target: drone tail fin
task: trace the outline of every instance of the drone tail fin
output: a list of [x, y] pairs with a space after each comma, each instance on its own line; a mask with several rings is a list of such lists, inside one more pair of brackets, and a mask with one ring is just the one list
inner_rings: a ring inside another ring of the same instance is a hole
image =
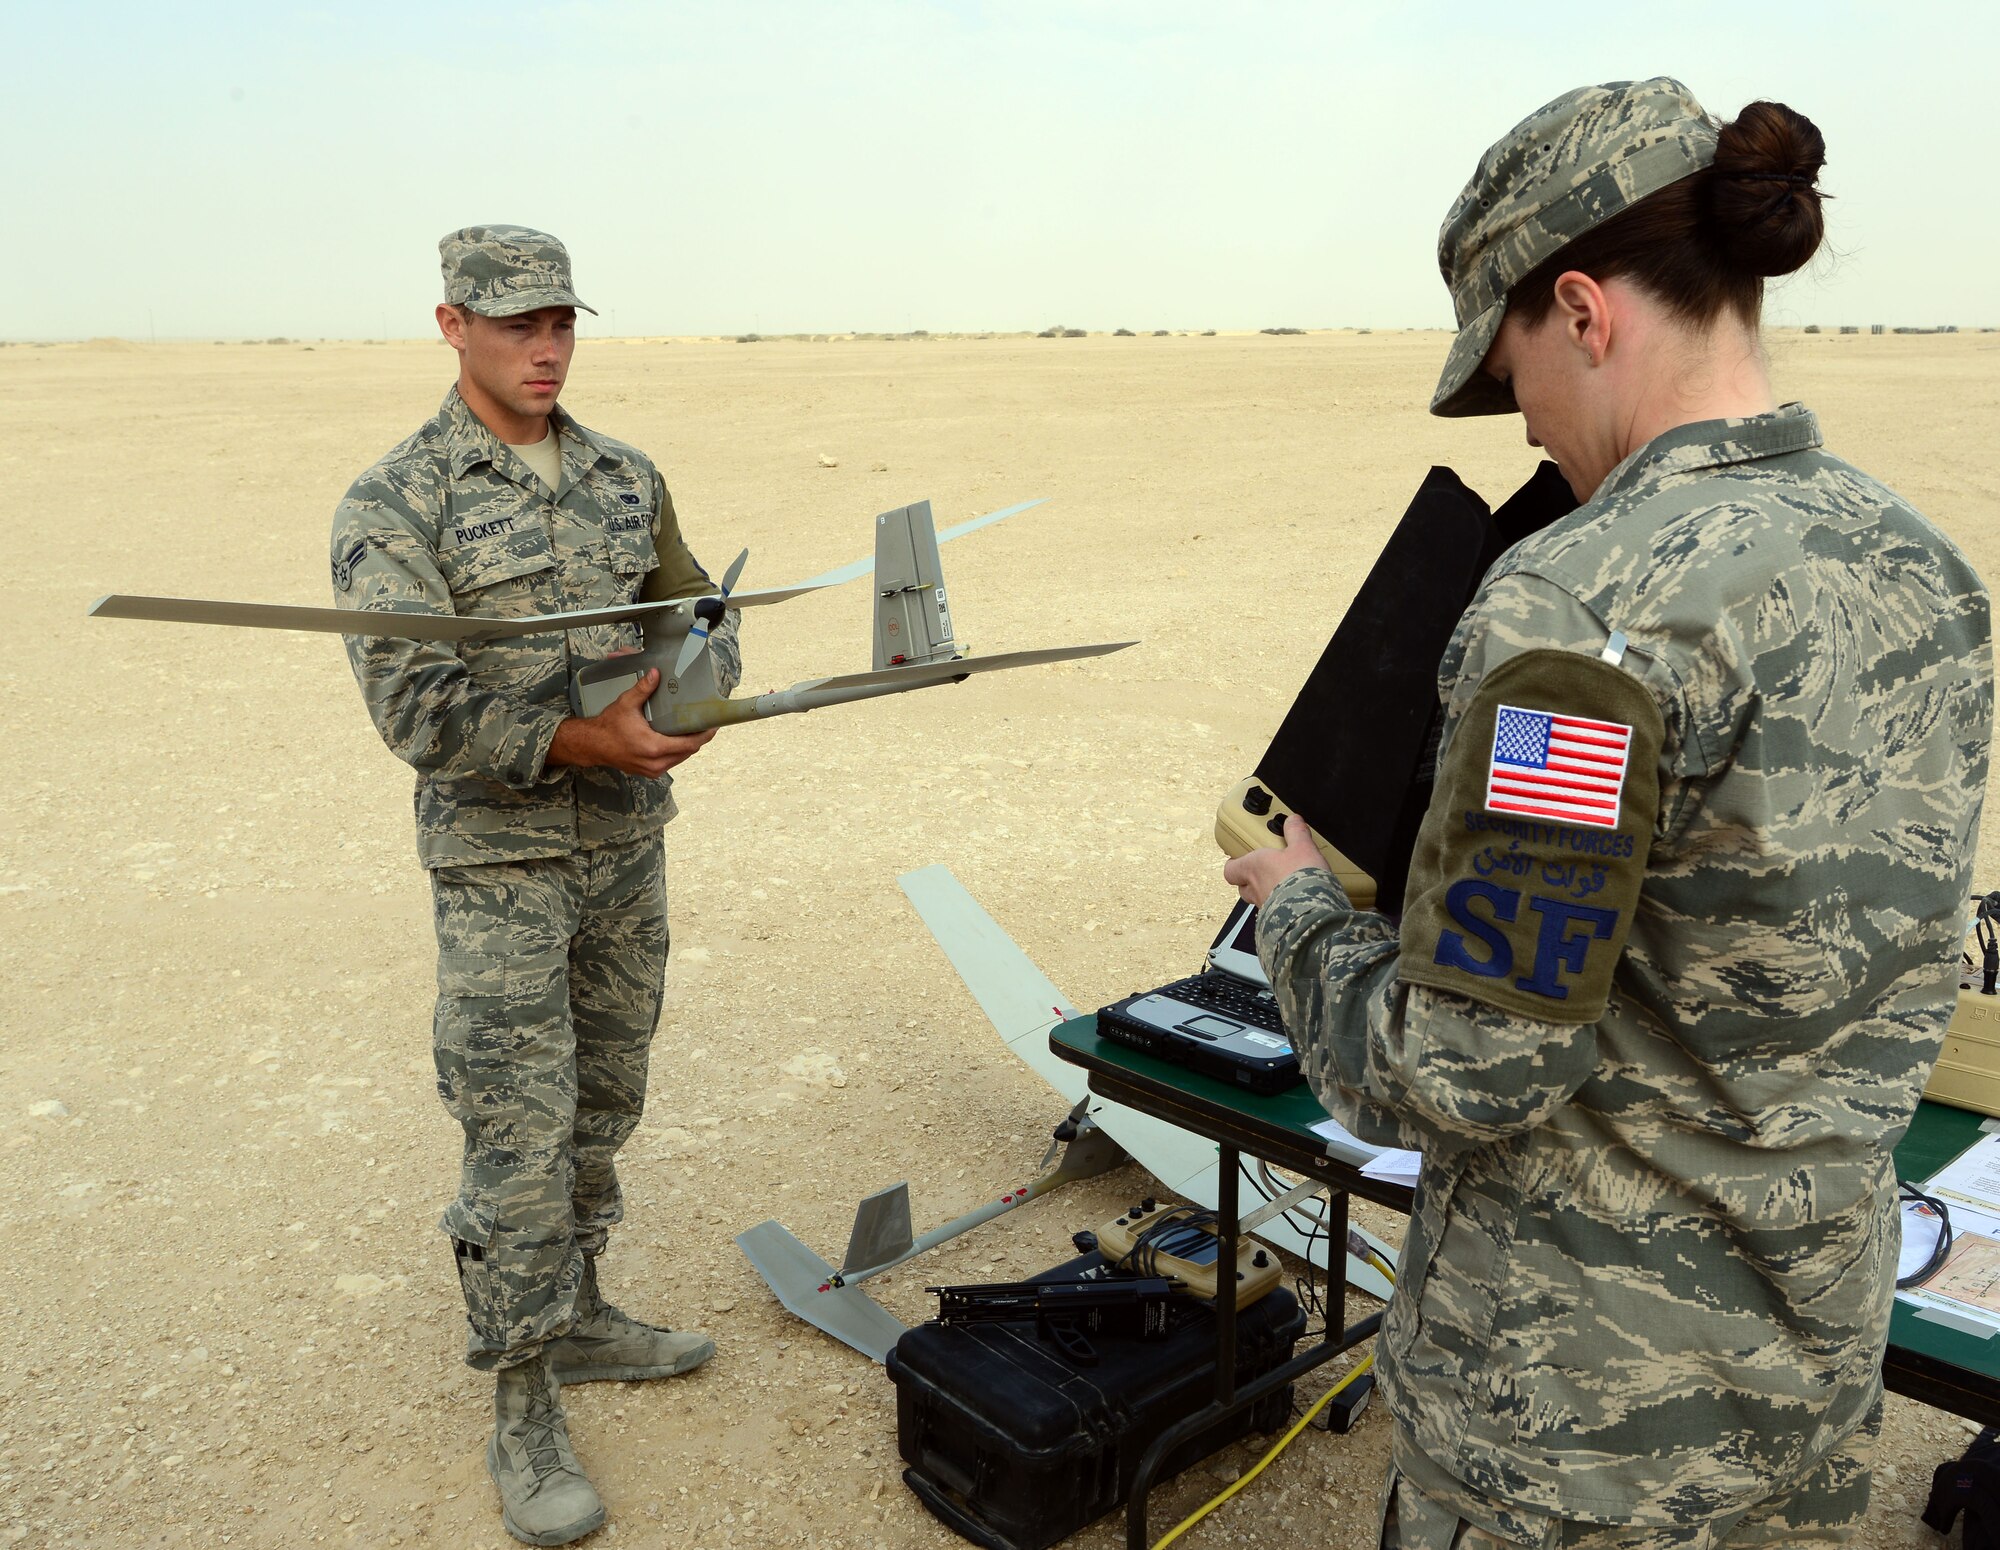
[[911, 1253], [915, 1242], [913, 1231], [907, 1182], [900, 1182], [864, 1197], [857, 1208], [848, 1246], [841, 1268], [844, 1275], [887, 1264]]
[[929, 500], [881, 514], [877, 519], [874, 569], [876, 580], [874, 670], [950, 659], [958, 654], [941, 569], [939, 545]]

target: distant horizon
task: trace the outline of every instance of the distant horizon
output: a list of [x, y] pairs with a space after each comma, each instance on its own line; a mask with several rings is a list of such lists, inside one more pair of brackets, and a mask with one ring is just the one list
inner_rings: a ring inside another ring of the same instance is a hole
[[[579, 343], [690, 342], [740, 343], [909, 342], [924, 340], [1046, 339], [1058, 347], [1063, 341], [1036, 329], [966, 328], [931, 330], [810, 330], [776, 333], [718, 331], [666, 333], [579, 333]], [[277, 335], [264, 337], [192, 335], [144, 337], [116, 334], [0, 338], [0, 348], [113, 343], [138, 347], [159, 345], [274, 346], [328, 344], [445, 344], [439, 335]], [[1171, 338], [1426, 334], [1451, 335], [1456, 331], [1447, 325], [1285, 325], [1166, 329], [1085, 328], [1069, 337], [1104, 338]], [[1901, 324], [1882, 321], [1882, 336], [1935, 336], [1952, 333], [1968, 335], [2000, 333], [2000, 325], [1971, 323]], [[1772, 322], [1763, 323], [1764, 333], [1872, 334], [1875, 323]]]

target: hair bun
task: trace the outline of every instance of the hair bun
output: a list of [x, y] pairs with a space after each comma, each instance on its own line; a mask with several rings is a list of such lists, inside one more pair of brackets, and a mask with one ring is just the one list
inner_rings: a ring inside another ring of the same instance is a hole
[[1711, 177], [1710, 223], [1713, 238], [1725, 262], [1759, 277], [1789, 274], [1807, 264], [1823, 240], [1822, 195], [1815, 185], [1825, 161], [1825, 143], [1819, 130], [1809, 119], [1783, 104], [1759, 100], [1746, 106], [1733, 122], [1722, 127]]

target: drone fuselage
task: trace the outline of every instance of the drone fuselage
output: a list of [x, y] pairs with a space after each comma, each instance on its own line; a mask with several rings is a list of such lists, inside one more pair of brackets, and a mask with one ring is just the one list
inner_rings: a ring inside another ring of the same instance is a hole
[[649, 668], [659, 671], [659, 684], [647, 702], [647, 713], [659, 731], [681, 733], [699, 728], [664, 724], [673, 717], [662, 715], [677, 703], [723, 702], [723, 697], [715, 678], [712, 651], [704, 651], [677, 677], [674, 668], [696, 618], [691, 604], [683, 604], [644, 616], [639, 622], [642, 642], [640, 650], [580, 666], [571, 674], [570, 697], [573, 713], [586, 717], [597, 715], [632, 687]]
[[635, 685], [648, 668], [658, 669], [660, 679], [645, 708], [655, 730], [670, 736], [961, 680], [965, 671], [939, 671], [939, 665], [957, 661], [962, 651], [953, 636], [931, 504], [927, 499], [877, 516], [874, 562], [874, 661], [871, 673], [807, 681], [786, 690], [736, 701], [723, 695], [713, 673], [713, 651], [702, 651], [685, 670], [675, 673], [684, 643], [696, 622], [699, 600], [646, 616], [641, 622], [643, 645], [639, 652], [587, 664], [572, 673], [571, 706], [578, 716], [594, 716]]

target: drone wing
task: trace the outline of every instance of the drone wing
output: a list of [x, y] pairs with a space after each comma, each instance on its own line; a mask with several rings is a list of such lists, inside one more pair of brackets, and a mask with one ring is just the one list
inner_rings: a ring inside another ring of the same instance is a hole
[[1073, 660], [1108, 654], [1136, 645], [1136, 640], [957, 657], [808, 681], [796, 687], [809, 698], [848, 691], [910, 688], [950, 682], [980, 673]]
[[[785, 587], [754, 590], [731, 594], [724, 600], [724, 606], [732, 609], [773, 604], [836, 584], [823, 580], [814, 580]], [[695, 598], [677, 600], [684, 602], [696, 601]]]
[[[993, 524], [1043, 503], [1047, 498], [1036, 498], [971, 519], [936, 534], [936, 542], [942, 543]], [[876, 568], [873, 555], [812, 577], [799, 584], [797, 591], [842, 584], [869, 574]], [[773, 596], [772, 601], [781, 600]]]
[[122, 595], [100, 598], [88, 611], [89, 616], [322, 632], [365, 637], [444, 641], [492, 639], [558, 631], [626, 620], [674, 607], [679, 600], [632, 604], [609, 608], [507, 619], [441, 614], [411, 610], [361, 610]]
[[[401, 610], [377, 611], [122, 595], [101, 597], [88, 611], [88, 616], [320, 632], [376, 638], [446, 641], [500, 639], [626, 621], [696, 601], [696, 596], [563, 613], [503, 619]], [[872, 556], [789, 586], [736, 593], [723, 599], [725, 607], [735, 609], [768, 605], [862, 577], [875, 569]], [[971, 519], [937, 536], [940, 543], [996, 522], [1042, 503], [1039, 498]], [[386, 628], [383, 621], [391, 616], [396, 622]]]
[[946, 658], [799, 682], [788, 688], [750, 697], [668, 700], [663, 715], [657, 698], [651, 710], [656, 728], [676, 735], [876, 698], [922, 688], [959, 682], [976, 674], [1098, 656], [1125, 649], [1137, 642], [1124, 641]]
[[[501, 619], [406, 610], [377, 611], [110, 594], [98, 600], [88, 611], [88, 616], [334, 633], [353, 636], [454, 642], [505, 638], [628, 621], [694, 601], [694, 597], [629, 604], [599, 609]], [[818, 587], [811, 584], [735, 594], [724, 601], [729, 609], [778, 603]]]

